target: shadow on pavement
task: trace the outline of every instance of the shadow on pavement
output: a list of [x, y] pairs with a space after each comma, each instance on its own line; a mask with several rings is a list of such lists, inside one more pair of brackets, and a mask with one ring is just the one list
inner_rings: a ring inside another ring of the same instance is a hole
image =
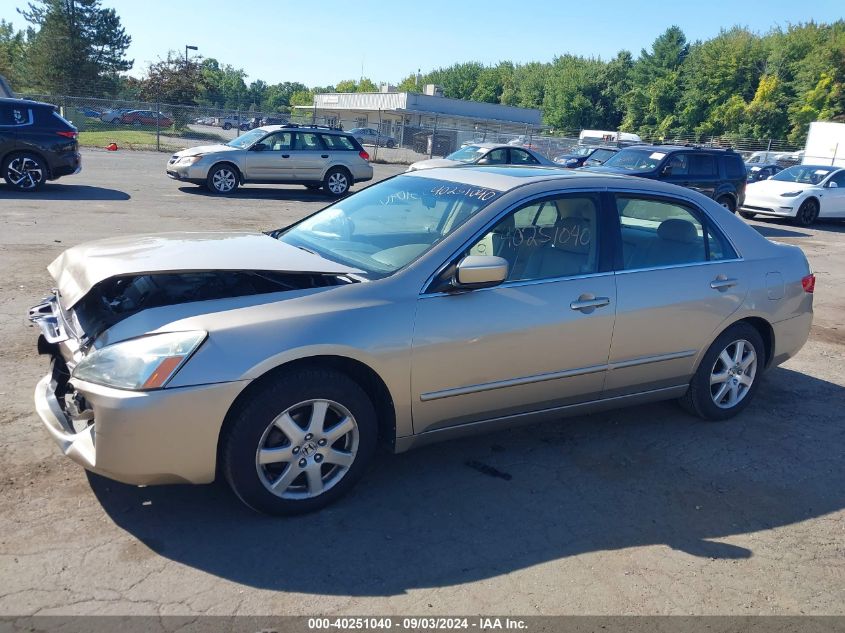
[[[255, 200], [265, 199], [310, 202], [332, 202], [339, 199], [326, 194], [321, 190], [314, 191], [308, 190], [301, 186], [294, 186], [290, 188], [281, 186], [275, 187], [267, 187], [251, 186], [239, 187], [234, 193], [227, 196], [212, 193], [204, 187], [198, 186], [179, 186], [180, 192], [197, 196], [236, 200], [240, 199]], [[355, 189], [349, 192], [354, 193]]]
[[[351, 494], [337, 504], [313, 515], [284, 519], [261, 517], [242, 506], [224, 485], [135, 488], [90, 475], [92, 490], [115, 523], [164, 557], [238, 583], [265, 589], [341, 595], [396, 595], [415, 588], [462, 584], [582, 553], [659, 544], [699, 557], [745, 560], [755, 552], [720, 539], [792, 524], [845, 508], [845, 427], [831, 403], [845, 399], [845, 388], [779, 367], [769, 372], [752, 405], [739, 418], [727, 423], [705, 423], [686, 415], [673, 403], [642, 406], [455, 441], [396, 456], [383, 456]], [[492, 477], [466, 465], [472, 460], [513, 477]]]
[[107, 188], [85, 185], [71, 185], [47, 183], [39, 191], [29, 192], [18, 191], [4, 184], [0, 186], [0, 198], [15, 200], [57, 200], [80, 201], [126, 201], [131, 197], [128, 193], [118, 190]]
[[804, 231], [809, 230], [838, 233], [845, 233], [845, 222], [834, 220], [818, 220], [808, 227], [797, 227], [801, 230], [796, 230], [792, 224], [787, 220], [759, 217], [755, 219], [766, 224], [756, 224], [750, 225], [756, 230], [765, 237], [810, 237], [813, 235]]

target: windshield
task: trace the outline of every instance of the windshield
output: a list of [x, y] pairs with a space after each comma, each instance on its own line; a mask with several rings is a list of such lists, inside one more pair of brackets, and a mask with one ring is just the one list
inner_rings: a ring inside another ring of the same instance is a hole
[[254, 129], [228, 142], [227, 145], [233, 147], [242, 148], [246, 148], [267, 134], [267, 130]]
[[570, 149], [569, 153], [574, 156], [586, 156], [590, 154], [594, 149], [593, 147], [585, 146], [577, 146]]
[[479, 159], [482, 155], [488, 151], [488, 149], [473, 145], [469, 145], [445, 157], [448, 159], [466, 163], [474, 162]]
[[606, 161], [616, 153], [615, 151], [606, 149], [598, 149], [589, 156], [588, 162], [604, 163]]
[[328, 259], [356, 267], [376, 278], [389, 276], [426, 252], [500, 195], [497, 190], [441, 180], [409, 176], [400, 176], [376, 184], [336, 203], [283, 232], [278, 237], [281, 241], [318, 254]]
[[602, 165], [633, 171], [649, 171], [654, 170], [665, 157], [667, 153], [659, 151], [626, 148], [618, 152], [605, 161]]
[[796, 165], [786, 169], [773, 176], [772, 180], [810, 184], [815, 185], [822, 181], [825, 177], [837, 168], [832, 167], [803, 165]]

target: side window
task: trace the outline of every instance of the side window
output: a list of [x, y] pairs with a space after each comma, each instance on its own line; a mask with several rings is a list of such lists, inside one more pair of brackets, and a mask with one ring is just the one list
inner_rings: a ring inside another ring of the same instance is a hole
[[286, 151], [292, 148], [292, 132], [278, 132], [269, 135], [260, 142], [265, 145], [268, 151]]
[[689, 154], [676, 153], [671, 155], [667, 161], [666, 165], [669, 169], [667, 175], [675, 177], [680, 176], [685, 176], [689, 174]]
[[831, 177], [830, 182], [835, 182], [839, 188], [845, 188], [845, 170], [842, 170], [835, 174]]
[[701, 177], [713, 177], [717, 175], [716, 162], [714, 156], [710, 154], [689, 154], [689, 167], [688, 172], [690, 176]]
[[503, 148], [499, 148], [491, 151], [482, 158], [479, 162], [479, 164], [494, 165], [507, 164], [507, 149]]
[[494, 255], [502, 257], [509, 262], [509, 281], [552, 279], [598, 272], [598, 198], [589, 194], [558, 198], [524, 206], [509, 214], [479, 240], [468, 252], [474, 255]]
[[344, 150], [354, 150], [355, 148], [349, 138], [345, 136], [332, 134], [321, 134], [320, 137], [323, 142], [328, 149], [337, 151]]
[[299, 132], [296, 135], [296, 139], [294, 149], [297, 150], [309, 150], [313, 151], [318, 150], [323, 150], [324, 148], [318, 134]]
[[736, 155], [725, 155], [725, 166], [727, 179], [742, 179], [746, 174], [746, 169], [740, 157]]
[[5, 126], [13, 126], [26, 125], [32, 121], [32, 117], [30, 109], [17, 104], [0, 104], [0, 125]]
[[511, 163], [514, 164], [539, 164], [539, 161], [538, 161], [526, 151], [519, 149], [514, 149], [510, 149]]
[[682, 204], [653, 199], [624, 196], [617, 196], [616, 203], [620, 221], [624, 269], [629, 270], [694, 263], [733, 258], [736, 254], [722, 236], [709, 227], [705, 227], [694, 212]]

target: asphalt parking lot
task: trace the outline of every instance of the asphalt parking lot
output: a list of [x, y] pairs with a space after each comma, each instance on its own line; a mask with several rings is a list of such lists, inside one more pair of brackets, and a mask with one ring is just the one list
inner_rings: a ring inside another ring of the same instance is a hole
[[[753, 404], [732, 423], [701, 423], [671, 403], [643, 406], [456, 441], [381, 459], [347, 498], [316, 515], [275, 520], [247, 511], [223, 485], [134, 488], [89, 475], [61, 455], [33, 411], [32, 390], [48, 364], [34, 351], [37, 334], [25, 314], [52, 286], [45, 266], [68, 245], [112, 235], [175, 230], [267, 229], [282, 226], [326, 204], [328, 198], [299, 187], [248, 186], [226, 199], [165, 178], [166, 153], [84, 151], [84, 171], [31, 195], [0, 188], [0, 329], [4, 342], [0, 370], [0, 615], [35, 614], [438, 614], [845, 614], [845, 223], [823, 223], [805, 230], [779, 221], [751, 222], [764, 236], [803, 247], [817, 275], [815, 321], [810, 340], [798, 356], [767, 374]], [[399, 172], [403, 166], [375, 165], [377, 179]], [[492, 467], [485, 473], [466, 465], [472, 461]]]

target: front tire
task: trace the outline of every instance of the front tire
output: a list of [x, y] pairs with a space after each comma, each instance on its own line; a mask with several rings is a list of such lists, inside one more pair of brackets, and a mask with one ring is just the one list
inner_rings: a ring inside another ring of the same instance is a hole
[[704, 356], [691, 382], [687, 393], [681, 398], [680, 403], [687, 411], [706, 420], [719, 421], [734, 417], [747, 407], [758, 387], [765, 363], [765, 348], [762, 338], [757, 330], [748, 323], [737, 323], [726, 330], [714, 341]]
[[13, 188], [20, 191], [33, 192], [41, 188], [47, 180], [48, 173], [47, 168], [43, 160], [35, 154], [27, 152], [11, 155], [4, 163], [2, 169], [2, 174], [7, 183]]
[[726, 195], [722, 196], [716, 200], [719, 204], [734, 214], [736, 210], [736, 205], [734, 199], [730, 196]]
[[345, 169], [339, 168], [334, 168], [329, 170], [324, 179], [323, 186], [326, 192], [330, 195], [335, 197], [339, 197], [344, 195], [348, 192], [351, 185], [351, 178], [349, 174]]
[[222, 125], [222, 129], [227, 131], [232, 129], [232, 125], [229, 123], [227, 122]]
[[229, 164], [221, 164], [213, 167], [209, 172], [206, 183], [207, 187], [211, 192], [222, 195], [228, 195], [233, 193], [237, 189], [239, 182], [239, 176], [235, 168]]
[[274, 515], [294, 515], [318, 510], [343, 496], [361, 477], [376, 448], [378, 427], [374, 407], [362, 388], [345, 374], [331, 370], [305, 369], [280, 375], [246, 402], [236, 414], [225, 432], [221, 445], [221, 464], [222, 472], [235, 493], [245, 504], [258, 511]]
[[813, 199], [807, 199], [800, 206], [795, 218], [795, 223], [801, 226], [810, 226], [815, 222], [819, 214], [819, 205], [817, 201]]

